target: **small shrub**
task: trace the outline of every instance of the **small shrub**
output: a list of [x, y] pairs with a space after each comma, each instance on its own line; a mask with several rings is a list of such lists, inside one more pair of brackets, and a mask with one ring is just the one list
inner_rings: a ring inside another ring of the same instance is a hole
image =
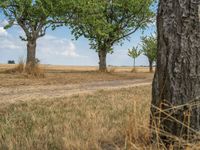
[[109, 71], [111, 73], [113, 73], [117, 70], [113, 67], [111, 67]]

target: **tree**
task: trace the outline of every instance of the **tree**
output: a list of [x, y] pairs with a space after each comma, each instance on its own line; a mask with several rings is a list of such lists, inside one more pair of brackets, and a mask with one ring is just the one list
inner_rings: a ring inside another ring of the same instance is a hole
[[152, 72], [153, 72], [153, 64], [156, 60], [157, 46], [157, 37], [156, 37], [152, 35], [148, 37], [146, 36], [147, 37], [142, 37], [142, 50], [144, 55], [148, 58], [149, 64], [149, 71]]
[[145, 29], [149, 23], [153, 21], [154, 13], [150, 8], [155, 0], [114, 0], [116, 1], [110, 0], [88, 0], [86, 1], [82, 0], [77, 7], [78, 13], [74, 14], [74, 18], [71, 24], [72, 32], [77, 39], [82, 36], [83, 36], [89, 40], [91, 48], [96, 50], [98, 54], [99, 58], [99, 70], [103, 72], [107, 70], [106, 61], [106, 57], [108, 53], [113, 53], [113, 46], [117, 44], [122, 44], [123, 40], [128, 39], [130, 35], [134, 33], [140, 29]]
[[53, 23], [51, 16], [53, 12], [54, 11], [52, 10], [57, 8], [58, 2], [55, 0], [4, 0], [0, 2], [0, 7], [3, 11], [5, 16], [7, 17], [8, 23], [9, 24], [5, 26], [6, 30], [14, 25], [19, 25], [25, 33], [25, 37], [20, 36], [21, 40], [26, 41], [27, 41], [27, 59], [26, 64], [28, 65], [34, 66], [36, 57], [36, 43], [37, 39], [44, 36], [46, 32], [47, 28], [49, 28]]
[[137, 47], [133, 47], [133, 48], [128, 50], [128, 55], [132, 58], [133, 58], [134, 61], [133, 66], [133, 71], [136, 71], [135, 66], [136, 58], [140, 56], [142, 52], [140, 50], [139, 51]]
[[[153, 83], [153, 94], [151, 111], [152, 115], [151, 119], [152, 131], [157, 128], [157, 134], [153, 133], [153, 140], [159, 139], [166, 144], [177, 142], [182, 146], [188, 142], [192, 142], [199, 141], [200, 121], [200, 110], [199, 106], [200, 100], [200, 39], [200, 30], [199, 1], [194, 1], [190, 0], [186, 1], [164, 0], [160, 0], [157, 18], [158, 38], [157, 68]], [[176, 149], [181, 149], [180, 147]]]
[[13, 60], [8, 60], [8, 64], [15, 64], [15, 61]]

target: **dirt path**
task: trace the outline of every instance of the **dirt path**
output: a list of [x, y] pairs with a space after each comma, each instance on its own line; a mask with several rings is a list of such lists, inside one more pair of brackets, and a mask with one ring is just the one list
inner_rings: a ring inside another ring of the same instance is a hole
[[29, 86], [9, 87], [0, 87], [0, 103], [10, 102], [12, 103], [18, 101], [24, 101], [36, 99], [43, 99], [49, 98], [47, 99], [69, 96], [76, 94], [87, 93], [91, 93], [101, 89], [106, 90], [118, 89], [123, 88], [134, 87], [138, 86], [149, 85], [151, 84], [151, 80], [147, 79], [146, 80], [142, 79], [139, 79], [135, 80], [121, 80], [98, 82], [94, 82], [79, 84], [59, 85]]

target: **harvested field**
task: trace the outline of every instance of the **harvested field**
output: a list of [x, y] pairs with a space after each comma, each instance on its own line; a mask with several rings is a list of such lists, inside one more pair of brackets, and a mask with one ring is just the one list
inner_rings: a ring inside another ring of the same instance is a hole
[[49, 100], [50, 99], [42, 99], [38, 98], [34, 100], [26, 102], [20, 102], [9, 104], [0, 104], [0, 149], [13, 149], [28, 150], [26, 149], [35, 150], [64, 150], [62, 149], [71, 150], [109, 150], [128, 149], [132, 150], [139, 149], [144, 149], [146, 148], [151, 149], [149, 138], [149, 131], [148, 127], [149, 121], [149, 117], [150, 97], [151, 93], [150, 86], [145, 87], [143, 86], [139, 88], [138, 87], [132, 88], [108, 91], [101, 90], [90, 94], [79, 94], [69, 97], [57, 98]]
[[0, 65], [0, 126], [0, 149], [39, 150], [91, 150], [144, 149], [152, 149], [149, 139], [149, 114], [151, 90], [151, 85], [153, 74], [148, 72], [148, 70], [135, 73], [129, 71], [125, 71], [121, 68], [108, 73], [102, 73], [98, 72], [93, 68], [84, 68], [80, 67], [75, 68], [54, 66], [43, 66], [45, 69], [45, 78], [38, 78], [30, 77], [25, 74], [13, 73], [5, 73], [5, 70], [14, 68], [14, 65]]
[[[46, 71], [45, 76], [44, 78], [37, 78], [29, 77], [25, 74], [12, 74], [4, 73], [6, 69], [7, 70], [12, 68], [16, 65], [0, 65], [0, 79], [4, 79], [0, 81], [0, 87], [13, 87], [26, 86], [47, 85], [61, 85], [74, 84], [78, 84], [92, 82], [103, 81], [132, 80], [138, 79], [147, 80], [152, 80], [153, 76], [153, 74], [152, 73], [144, 72], [133, 73], [129, 71], [130, 72], [125, 72], [123, 71], [107, 73], [102, 73], [95, 71], [90, 70], [86, 67], [80, 67], [74, 68], [73, 72], [72, 69], [63, 67], [58, 68], [55, 66], [48, 67], [44, 67]], [[82, 68], [86, 70], [79, 69]]]

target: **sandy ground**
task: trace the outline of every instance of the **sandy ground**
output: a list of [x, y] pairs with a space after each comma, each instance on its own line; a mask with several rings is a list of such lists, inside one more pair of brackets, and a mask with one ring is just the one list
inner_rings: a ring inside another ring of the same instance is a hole
[[84, 93], [90, 93], [94, 92], [98, 90], [108, 90], [124, 88], [140, 86], [145, 85], [150, 85], [152, 80], [148, 79], [134, 79], [132, 80], [123, 80], [103, 81], [92, 82], [77, 84], [57, 85], [38, 85], [11, 87], [0, 87], [0, 103], [4, 103], [11, 102], [11, 103], [21, 101], [44, 99], [49, 99], [63, 97], [79, 94]]

